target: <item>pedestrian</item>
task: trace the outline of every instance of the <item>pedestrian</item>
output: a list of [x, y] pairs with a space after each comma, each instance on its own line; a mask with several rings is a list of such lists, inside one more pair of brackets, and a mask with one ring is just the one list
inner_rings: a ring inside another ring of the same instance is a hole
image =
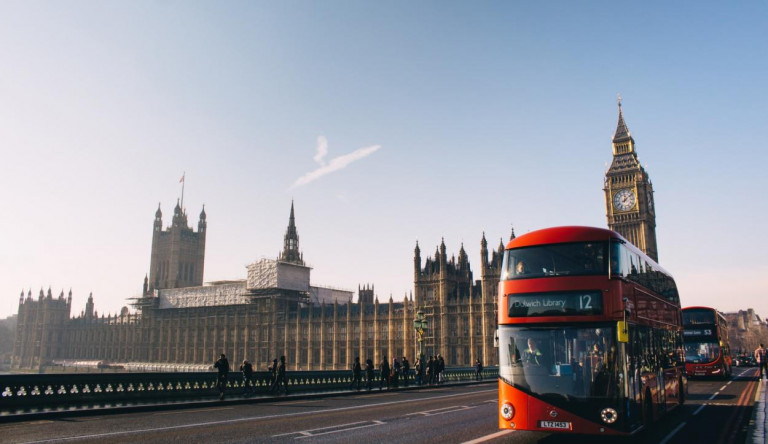
[[272, 363], [268, 368], [270, 379], [269, 381], [270, 387], [275, 384], [277, 374], [278, 366], [278, 361], [275, 357], [275, 359], [273, 359]]
[[219, 358], [214, 364], [214, 368], [218, 369], [217, 382], [217, 386], [219, 393], [219, 399], [222, 400], [224, 399], [225, 390], [227, 382], [228, 375], [230, 368], [226, 355], [222, 353]]
[[407, 387], [409, 383], [410, 368], [410, 364], [406, 357], [404, 355], [402, 358], [402, 369], [403, 373], [404, 385]]
[[240, 371], [242, 372], [243, 382], [243, 395], [247, 396], [253, 392], [253, 384], [252, 380], [253, 376], [253, 368], [251, 362], [244, 360], [240, 367]]
[[759, 368], [760, 379], [762, 379], [764, 375], [768, 376], [768, 355], [762, 343], [761, 342], [759, 346], [754, 352], [754, 356]]
[[431, 385], [434, 384], [435, 380], [435, 363], [434, 358], [431, 354], [427, 363], [426, 370], [427, 374], [426, 375], [427, 384]]
[[390, 385], [390, 367], [387, 360], [387, 356], [384, 356], [380, 364], [380, 390], [382, 390], [385, 383], [389, 391]]
[[370, 391], [372, 390], [372, 386], [374, 377], [374, 367], [373, 362], [370, 358], [366, 360], [366, 364], [365, 368], [367, 385], [367, 390]]
[[353, 378], [350, 388], [353, 389], [356, 387], [357, 391], [360, 391], [361, 387], [361, 381], [362, 371], [359, 357], [356, 357], [352, 368]]
[[438, 384], [442, 384], [444, 381], [444, 375], [443, 375], [445, 368], [445, 363], [443, 357], [439, 354], [437, 360], [438, 361], [436, 365], [437, 369], [438, 380]]
[[397, 388], [399, 385], [399, 379], [401, 372], [401, 365], [397, 357], [393, 358], [393, 363], [391, 369], [391, 379], [394, 387]]
[[483, 366], [479, 358], [477, 358], [475, 364], [476, 375], [476, 380], [482, 380], [482, 376]]
[[423, 381], [422, 382], [423, 365], [420, 357], [417, 357], [414, 365], [415, 375], [415, 383], [417, 386], [421, 385]]
[[285, 359], [284, 355], [280, 357], [280, 361], [277, 367], [276, 373], [275, 380], [271, 388], [271, 393], [278, 394], [280, 390], [280, 385], [282, 384], [286, 395], [288, 395], [288, 390], [286, 374]]

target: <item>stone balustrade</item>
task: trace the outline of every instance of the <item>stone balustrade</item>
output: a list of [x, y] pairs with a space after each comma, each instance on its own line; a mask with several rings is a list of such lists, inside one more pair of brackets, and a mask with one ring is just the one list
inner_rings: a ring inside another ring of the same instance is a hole
[[[0, 416], [27, 412], [138, 404], [208, 400], [218, 396], [216, 372], [154, 372], [150, 373], [73, 373], [0, 375]], [[337, 371], [287, 371], [288, 388], [291, 394], [326, 392], [351, 390], [352, 374], [349, 370]], [[445, 368], [444, 383], [468, 381], [475, 380], [475, 370], [471, 367]], [[267, 372], [254, 372], [252, 396], [270, 396], [271, 375]], [[227, 395], [241, 395], [244, 390], [242, 372], [230, 372], [227, 383]], [[483, 370], [483, 380], [496, 379], [499, 371], [495, 366]], [[414, 374], [411, 370], [408, 380], [409, 387], [414, 385]], [[376, 370], [374, 387], [378, 387], [379, 374]], [[402, 379], [399, 386], [404, 387]]]

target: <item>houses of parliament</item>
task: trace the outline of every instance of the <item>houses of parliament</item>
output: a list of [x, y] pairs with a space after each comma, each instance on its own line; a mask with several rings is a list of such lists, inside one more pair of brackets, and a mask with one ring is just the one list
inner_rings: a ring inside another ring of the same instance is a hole
[[[423, 257], [417, 241], [413, 258], [413, 291], [405, 300], [380, 302], [370, 285], [359, 287], [357, 301], [353, 303], [353, 292], [311, 285], [310, 268], [306, 265], [299, 244], [294, 206], [292, 202], [282, 251], [276, 259], [261, 259], [247, 266], [246, 280], [203, 283], [207, 214], [200, 212], [196, 232], [189, 224], [186, 212], [177, 202], [170, 225], [163, 229], [163, 215], [159, 206], [154, 216], [149, 274], [144, 279], [142, 296], [130, 300], [134, 310], [124, 309], [118, 314], [98, 315], [92, 294], [81, 314], [72, 317], [72, 293], [54, 296], [50, 289], [33, 297], [31, 290], [21, 293], [11, 368], [18, 371], [42, 371], [58, 363], [72, 361], [99, 361], [115, 363], [162, 363], [169, 369], [209, 365], [222, 352], [234, 363], [247, 359], [262, 370], [276, 357], [285, 354], [289, 370], [326, 370], [350, 368], [356, 356], [378, 362], [385, 357], [415, 357], [420, 349], [412, 322], [421, 311], [429, 324], [422, 341], [425, 355], [441, 354], [449, 366], [471, 366], [477, 358], [487, 365], [498, 364], [498, 351], [495, 347], [497, 292], [505, 243], [489, 248], [484, 232], [480, 240], [480, 277], [476, 280], [462, 244], [457, 256], [449, 257], [443, 241], [431, 256]], [[612, 141], [613, 160], [605, 175], [604, 190], [608, 226], [656, 259], [655, 219], [652, 184], [638, 157], [619, 102], [618, 125]]]

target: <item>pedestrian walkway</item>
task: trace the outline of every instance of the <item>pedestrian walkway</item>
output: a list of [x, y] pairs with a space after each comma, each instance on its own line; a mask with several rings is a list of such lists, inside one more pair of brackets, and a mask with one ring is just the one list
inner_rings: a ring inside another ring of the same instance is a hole
[[766, 380], [761, 378], [759, 384], [754, 405], [753, 414], [749, 424], [749, 429], [747, 433], [747, 444], [768, 444], [768, 436], [765, 431], [768, 430], [768, 390], [766, 390]]

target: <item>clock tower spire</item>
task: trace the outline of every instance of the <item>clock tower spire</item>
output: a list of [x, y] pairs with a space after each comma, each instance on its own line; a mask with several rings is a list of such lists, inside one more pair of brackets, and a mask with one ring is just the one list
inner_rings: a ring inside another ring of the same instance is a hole
[[652, 184], [648, 174], [639, 162], [635, 148], [635, 142], [625, 122], [622, 109], [621, 98], [618, 97], [618, 124], [612, 140], [613, 159], [610, 166], [606, 172], [604, 187], [608, 228], [617, 232], [657, 262], [658, 254], [655, 229], [656, 226]]

